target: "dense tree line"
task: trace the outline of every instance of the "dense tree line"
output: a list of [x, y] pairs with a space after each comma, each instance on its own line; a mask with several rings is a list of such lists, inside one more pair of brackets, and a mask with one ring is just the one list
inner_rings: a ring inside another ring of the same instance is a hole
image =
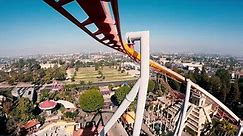
[[67, 66], [63, 65], [64, 66], [59, 67], [56, 65], [54, 65], [54, 67], [46, 69], [42, 69], [38, 63], [34, 60], [32, 59], [24, 61], [23, 59], [20, 59], [18, 62], [13, 64], [11, 68], [12, 70], [9, 72], [0, 71], [0, 82], [5, 81], [12, 85], [17, 83], [18, 82], [30, 82], [33, 84], [39, 84], [48, 83], [52, 82], [53, 79], [58, 80], [65, 80], [66, 78], [66, 70]]

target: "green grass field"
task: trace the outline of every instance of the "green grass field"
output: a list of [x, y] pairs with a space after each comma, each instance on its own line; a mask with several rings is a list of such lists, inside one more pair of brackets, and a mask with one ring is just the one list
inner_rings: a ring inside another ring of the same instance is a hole
[[[115, 81], [119, 81], [128, 80], [137, 79], [133, 77], [132, 76], [127, 74], [126, 72], [122, 73], [116, 69], [114, 68], [110, 68], [107, 66], [106, 66], [102, 68], [104, 69], [94, 70], [96, 69], [94, 67], [80, 68], [79, 69], [76, 73], [75, 80], [77, 82], [81, 81], [85, 81], [86, 83], [90, 81], [94, 83], [97, 82]], [[102, 80], [98, 78], [100, 75], [98, 73], [99, 70], [102, 72], [105, 78], [105, 79]]]

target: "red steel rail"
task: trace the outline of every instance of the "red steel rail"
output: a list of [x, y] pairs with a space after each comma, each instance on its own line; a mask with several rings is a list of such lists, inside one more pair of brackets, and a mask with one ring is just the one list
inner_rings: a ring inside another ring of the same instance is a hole
[[[74, 0], [44, 0], [44, 1], [76, 25], [96, 40], [101, 43], [105, 45], [121, 52], [125, 53], [124, 47], [123, 46], [120, 28], [119, 17], [119, 12], [117, 4], [117, 0], [77, 0], [76, 3], [85, 11], [88, 16], [89, 17], [81, 22], [77, 19], [63, 7], [63, 6], [72, 2], [74, 2]], [[98, 29], [94, 32], [93, 32], [86, 27], [91, 24], [94, 24], [97, 28]], [[103, 35], [103, 37], [99, 39], [99, 35]], [[112, 10], [112, 12], [109, 11]]]

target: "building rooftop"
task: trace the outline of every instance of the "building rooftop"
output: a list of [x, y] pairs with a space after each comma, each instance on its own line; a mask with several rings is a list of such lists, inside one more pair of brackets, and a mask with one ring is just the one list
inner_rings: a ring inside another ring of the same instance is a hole
[[28, 129], [32, 127], [38, 125], [36, 124], [40, 124], [41, 123], [37, 120], [35, 119], [31, 119], [33, 120], [30, 120], [23, 125], [23, 128]]
[[128, 124], [134, 123], [135, 118], [135, 114], [132, 110], [131, 112], [127, 112], [122, 115], [122, 120], [126, 122]]
[[44, 101], [39, 104], [39, 108], [42, 110], [48, 110], [53, 109], [56, 105], [57, 103], [55, 101], [51, 100], [47, 100], [45, 101]]
[[62, 104], [66, 109], [75, 109], [76, 108], [74, 104], [68, 101], [63, 100], [59, 100], [55, 102]]

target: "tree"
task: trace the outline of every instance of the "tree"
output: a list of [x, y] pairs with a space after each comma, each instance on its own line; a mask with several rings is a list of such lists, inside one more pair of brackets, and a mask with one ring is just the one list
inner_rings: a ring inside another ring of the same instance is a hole
[[201, 77], [199, 68], [197, 67], [196, 67], [193, 73], [195, 81], [197, 82], [195, 83], [199, 83], [201, 81]]
[[11, 77], [8, 81], [9, 86], [10, 85], [14, 85], [15, 84], [15, 80], [12, 78]]
[[58, 61], [60, 65], [64, 65], [65, 63], [65, 61], [62, 61], [60, 58]]
[[11, 111], [12, 105], [10, 101], [7, 101], [3, 103], [3, 111], [8, 115]]
[[47, 68], [49, 69], [45, 70], [44, 82], [47, 83], [51, 83], [51, 82], [53, 78], [52, 74], [53, 75], [52, 69], [51, 68]]
[[13, 117], [21, 122], [25, 122], [35, 117], [33, 116], [32, 111], [34, 110], [34, 106], [32, 102], [27, 98], [21, 97], [18, 102], [16, 108], [15, 106], [11, 113], [12, 117]]
[[153, 92], [155, 88], [155, 82], [153, 80], [149, 80], [148, 85], [148, 92]]
[[81, 94], [79, 100], [81, 109], [86, 112], [93, 112], [98, 110], [102, 108], [104, 104], [104, 100], [103, 96], [99, 90], [97, 89], [92, 88], [88, 90]]
[[78, 114], [78, 112], [76, 111], [72, 112], [65, 112], [64, 115], [67, 119], [68, 118], [74, 119]]
[[224, 69], [221, 69], [217, 70], [216, 74], [210, 78], [210, 90], [212, 94], [222, 102], [225, 102], [226, 98], [227, 95], [230, 90], [231, 87], [230, 82], [230, 75], [228, 71]]
[[24, 67], [25, 63], [26, 62], [22, 59], [19, 59], [18, 64], [18, 68], [20, 69]]
[[42, 101], [49, 99], [50, 95], [49, 92], [51, 91], [47, 89], [43, 89], [42, 91], [41, 89], [41, 92], [39, 100]]
[[187, 79], [188, 77], [191, 81], [196, 83], [197, 82], [195, 78], [194, 73], [191, 71], [189, 71], [186, 76]]
[[209, 77], [204, 67], [201, 72], [201, 79], [198, 84], [203, 88], [206, 90], [209, 90], [210, 86], [209, 85]]
[[174, 66], [172, 69], [173, 71], [180, 74], [183, 73], [183, 70], [179, 69], [178, 67]]
[[0, 82], [1, 82], [5, 81], [9, 79], [9, 77], [8, 73], [1, 70], [0, 71]]
[[32, 82], [33, 80], [33, 74], [29, 71], [25, 73], [23, 77], [23, 80], [21, 81], [26, 82]]
[[215, 75], [219, 77], [222, 83], [222, 84], [226, 90], [228, 92], [230, 89], [230, 81], [231, 77], [229, 71], [228, 71], [224, 69], [221, 69], [217, 70]]
[[81, 85], [85, 85], [85, 81], [82, 81], [81, 79], [80, 84]]
[[75, 70], [78, 71], [82, 64], [79, 60], [75, 62]]
[[6, 132], [9, 134], [7, 135], [14, 136], [18, 135], [19, 129], [17, 123], [13, 118], [9, 118], [6, 123]]
[[96, 62], [95, 67], [96, 72], [99, 68], [99, 66]]
[[87, 85], [91, 86], [92, 85], [92, 81], [88, 81]]
[[228, 107], [233, 107], [233, 104], [239, 100], [240, 94], [238, 84], [236, 81], [231, 87], [231, 88], [226, 98], [226, 101], [225, 102]]
[[165, 67], [170, 68], [172, 67], [172, 64], [170, 62], [166, 62], [165, 65]]
[[32, 83], [34, 84], [38, 84], [36, 85], [40, 84], [40, 78], [38, 74], [36, 73], [35, 73], [31, 76], [33, 76], [32, 80], [33, 79]]
[[119, 105], [120, 105], [125, 98], [128, 93], [130, 92], [131, 88], [128, 86], [123, 86], [121, 87], [116, 91], [114, 95], [116, 100]]
[[180, 90], [180, 85], [177, 81], [170, 79], [168, 79], [168, 83], [173, 90]]
[[212, 94], [217, 98], [221, 100], [222, 100], [221, 97], [221, 89], [222, 85], [219, 77], [215, 76], [212, 76], [210, 79], [210, 93]]
[[238, 81], [239, 90], [241, 95], [241, 102], [243, 102], [243, 78], [240, 78]]
[[230, 75], [229, 71], [228, 71], [224, 69], [219, 69], [217, 70], [215, 75], [219, 77], [220, 77], [221, 80], [225, 82], [230, 81]]
[[65, 108], [62, 104], [61, 107], [58, 109], [62, 112], [60, 113], [64, 113], [65, 112]]
[[66, 78], [66, 71], [63, 70], [59, 68], [55, 70], [54, 75], [53, 75], [56, 80], [65, 80]]

